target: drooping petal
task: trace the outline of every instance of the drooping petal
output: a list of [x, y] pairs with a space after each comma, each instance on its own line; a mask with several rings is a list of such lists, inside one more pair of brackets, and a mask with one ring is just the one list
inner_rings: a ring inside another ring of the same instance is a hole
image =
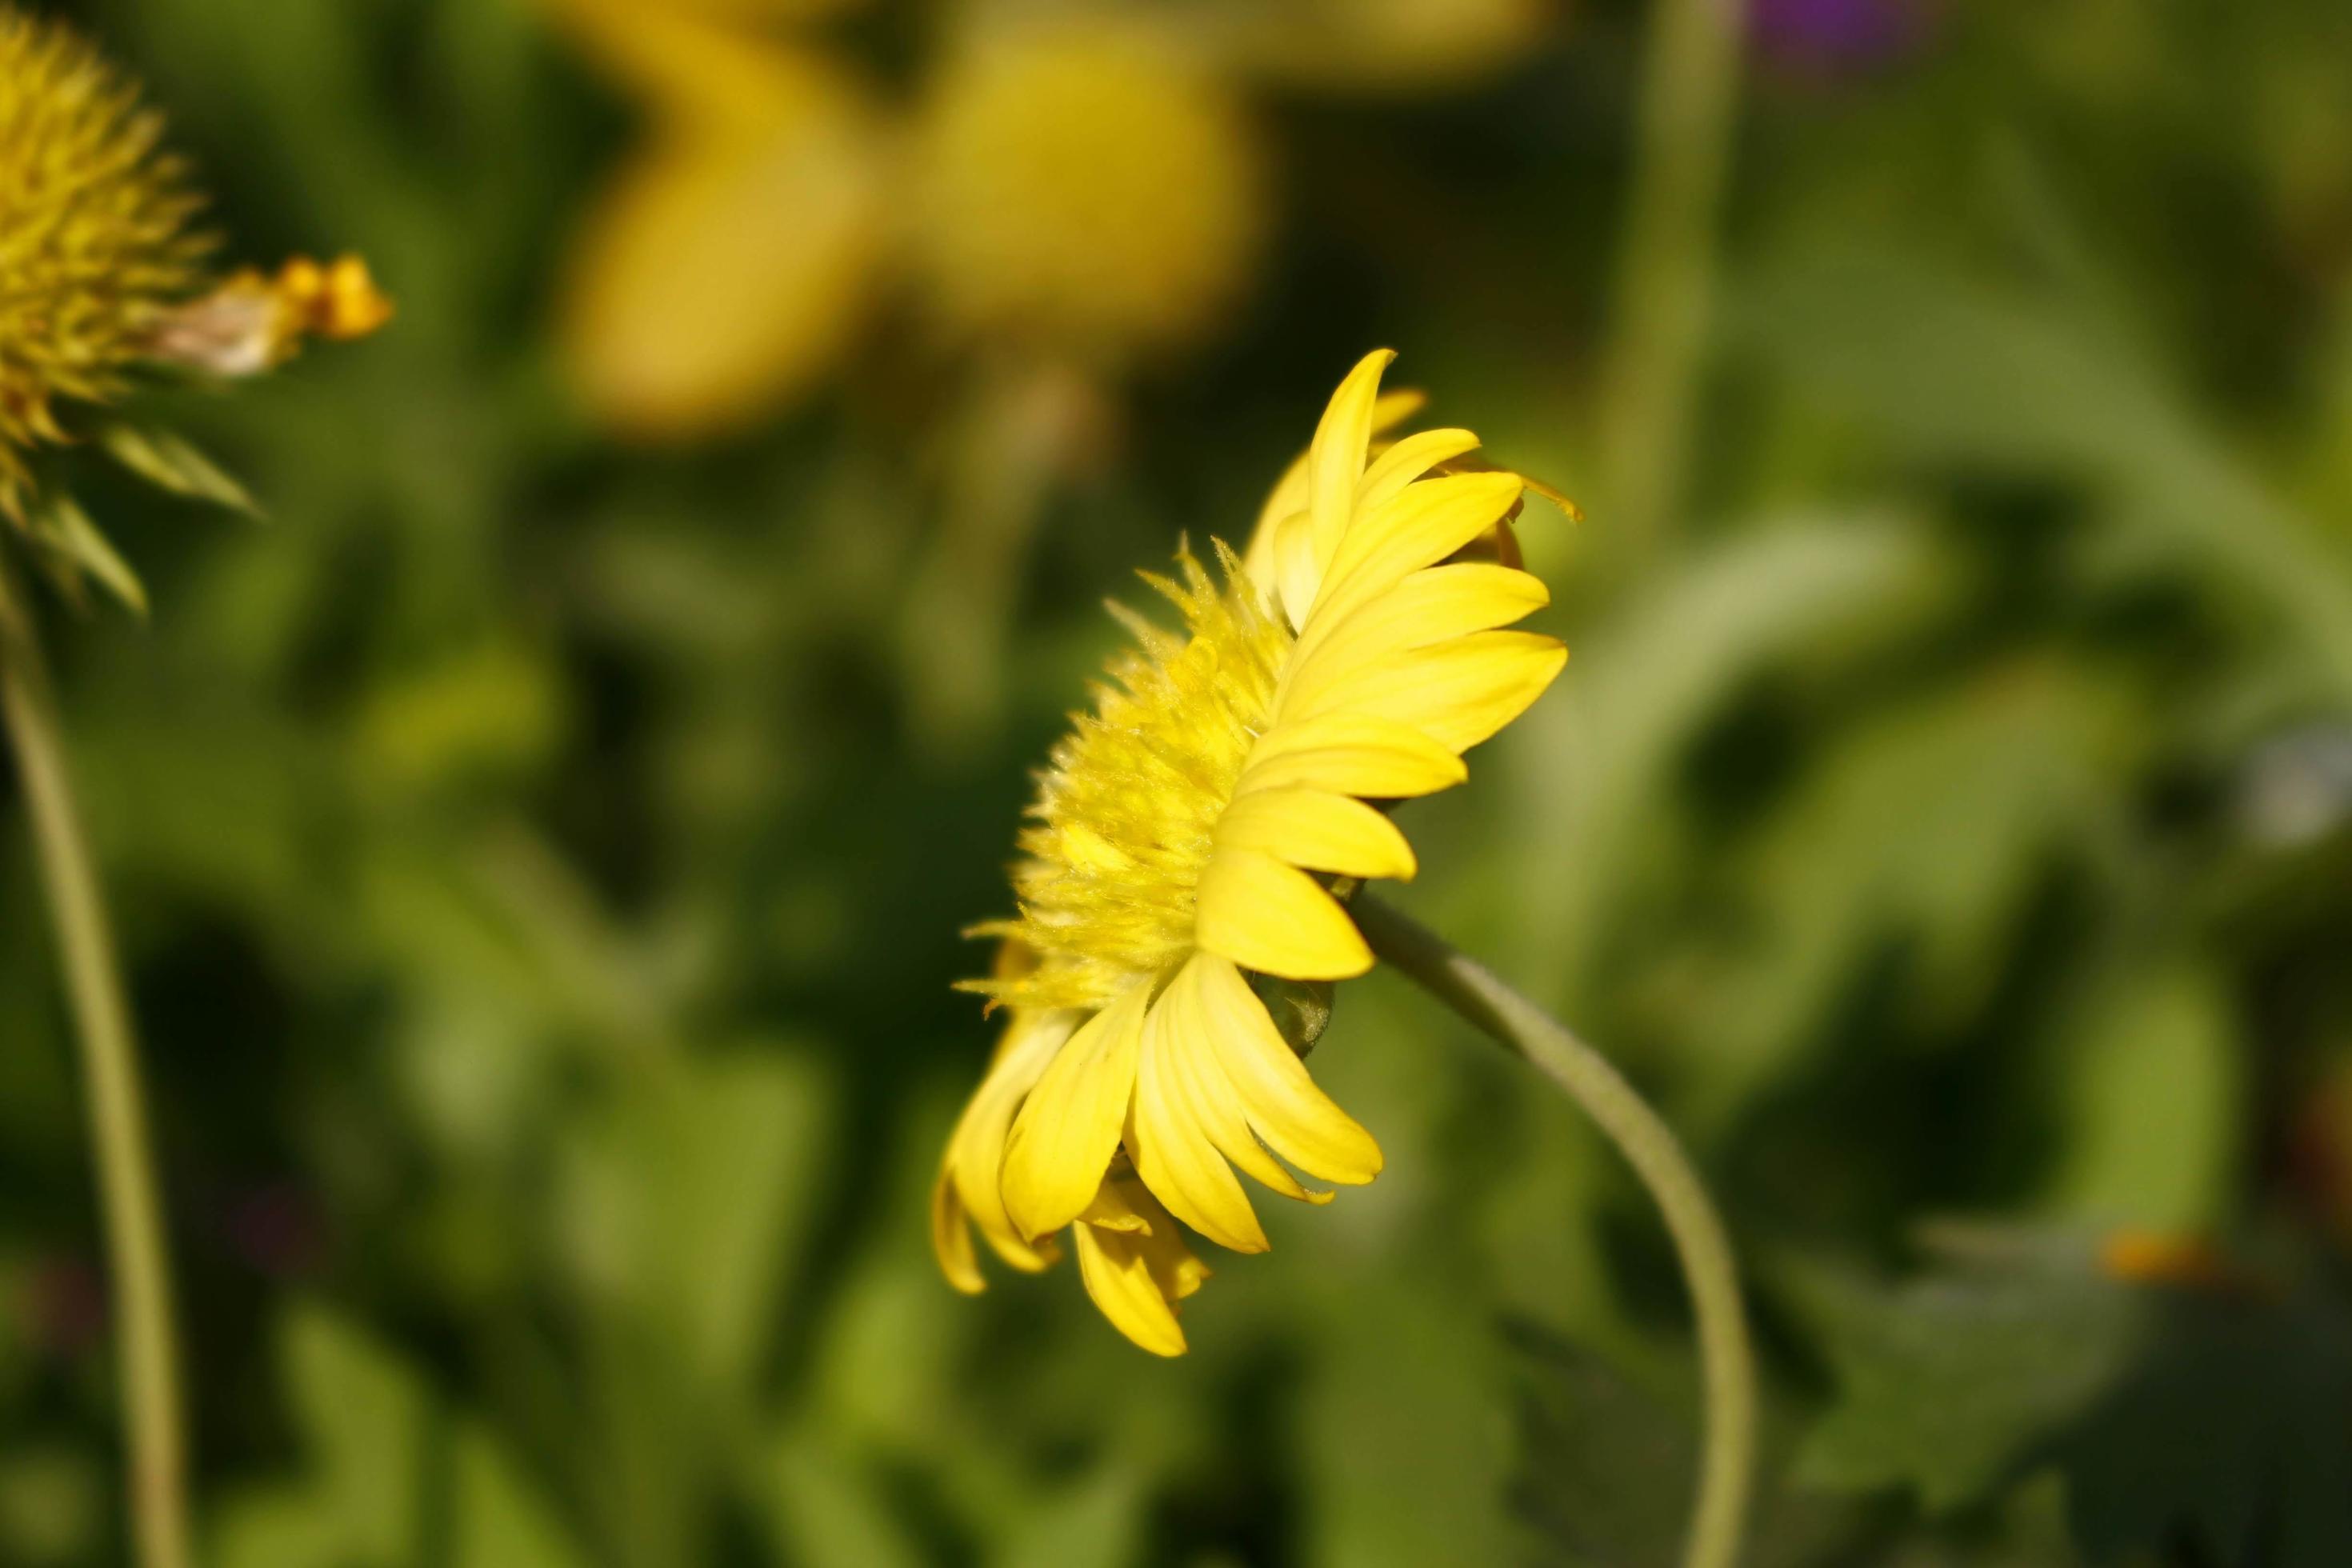
[[1566, 647], [1555, 638], [1519, 631], [1491, 631], [1475, 634], [1360, 668], [1321, 689], [1299, 717], [1311, 717], [1315, 710], [1353, 711], [1391, 720], [1417, 728], [1447, 748], [1460, 752], [1484, 741], [1517, 717], [1557, 677], [1568, 658]]
[[1260, 789], [1234, 799], [1219, 820], [1213, 839], [1220, 847], [1257, 849], [1300, 868], [1355, 877], [1412, 879], [1417, 864], [1406, 837], [1386, 816], [1351, 796], [1308, 788]]
[[968, 1214], [1000, 1256], [1014, 1268], [1032, 1273], [1043, 1268], [1050, 1259], [1048, 1252], [1031, 1247], [1005, 1212], [1001, 1183], [1008, 1133], [1016, 1110], [1074, 1031], [1078, 1019], [1074, 1013], [1061, 1012], [1042, 1015], [1018, 1014], [1006, 1031], [993, 1061], [959, 1121], [947, 1149], [944, 1172], [955, 1187], [961, 1210]]
[[1406, 799], [1433, 793], [1464, 782], [1468, 771], [1459, 757], [1419, 731], [1392, 721], [1353, 713], [1334, 713], [1271, 729], [1255, 745], [1236, 788], [1237, 798], [1257, 791], [1301, 787], [1326, 790], [1369, 799]]
[[1172, 1214], [1210, 1239], [1238, 1252], [1266, 1251], [1267, 1240], [1245, 1194], [1209, 1130], [1221, 1107], [1203, 1103], [1183, 1054], [1193, 1046], [1198, 1031], [1181, 1027], [1179, 1016], [1190, 1010], [1190, 987], [1179, 979], [1152, 1009], [1143, 1032], [1127, 1143], [1139, 1177]]
[[1260, 850], [1234, 847], [1216, 849], [1199, 880], [1194, 936], [1199, 947], [1259, 972], [1300, 980], [1350, 978], [1372, 968], [1371, 952], [1339, 904], [1311, 877]]
[[1175, 1303], [1193, 1293], [1209, 1272], [1185, 1245], [1175, 1222], [1139, 1183], [1129, 1179], [1106, 1180], [1073, 1233], [1083, 1281], [1091, 1298], [1113, 1325], [1139, 1347], [1164, 1357], [1183, 1353], [1187, 1342], [1177, 1322]]
[[1201, 1025], [1257, 1134], [1275, 1153], [1314, 1177], [1348, 1185], [1370, 1182], [1383, 1166], [1375, 1140], [1316, 1087], [1304, 1064], [1279, 1034], [1263, 1003], [1231, 963], [1203, 954], [1192, 963]]
[[1317, 1205], [1329, 1202], [1334, 1194], [1307, 1189], [1267, 1149], [1252, 1128], [1249, 1099], [1235, 1086], [1223, 1063], [1202, 993], [1203, 966], [1225, 963], [1207, 955], [1194, 955], [1171, 984], [1167, 999], [1173, 1002], [1163, 1040], [1189, 1089], [1192, 1102], [1208, 1136], [1224, 1156], [1250, 1176], [1286, 1197]]
[[1084, 1025], [1063, 1044], [1027, 1098], [1013, 1125], [1004, 1155], [1002, 1187], [1007, 1215], [1016, 1231], [1030, 1238], [1046, 1236], [1070, 1223], [1091, 1203], [1118, 1145], [1133, 1090], [1138, 1053], [1151, 989], [1149, 982], [1139, 982]]
[[955, 1187], [950, 1172], [943, 1168], [934, 1186], [930, 1210], [930, 1236], [936, 1260], [951, 1286], [963, 1294], [971, 1295], [984, 1292], [987, 1281], [979, 1268], [971, 1240], [970, 1222]]

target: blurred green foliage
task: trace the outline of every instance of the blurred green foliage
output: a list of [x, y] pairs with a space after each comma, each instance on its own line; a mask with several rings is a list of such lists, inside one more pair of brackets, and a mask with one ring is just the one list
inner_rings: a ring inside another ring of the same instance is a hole
[[[226, 398], [148, 405], [243, 479], [268, 521], [234, 520], [100, 479], [80, 497], [148, 584], [152, 623], [52, 606], [79, 766], [136, 978], [186, 1305], [205, 1529], [217, 1566], [1668, 1562], [1689, 1468], [1690, 1354], [1669, 1258], [1636, 1191], [1577, 1121], [1389, 976], [1344, 986], [1317, 1073], [1384, 1142], [1388, 1173], [1322, 1213], [1270, 1215], [1271, 1257], [1222, 1259], [1175, 1364], [1133, 1352], [1059, 1276], [957, 1299], [933, 1271], [921, 1217], [940, 1139], [987, 1049], [958, 927], [1004, 907], [1000, 874], [1034, 760], [1116, 633], [1096, 606], [1188, 531], [1237, 539], [1341, 368], [1377, 342], [1500, 458], [1579, 492], [1592, 521], [1525, 531], [1577, 657], [1556, 693], [1482, 757], [1472, 788], [1415, 808], [1423, 912], [1617, 1053], [1695, 1141], [1751, 1266], [1771, 1382], [1758, 1563], [2336, 1564], [2352, 1543], [2352, 21], [2340, 5], [1758, 5], [1696, 450], [1672, 531], [1635, 554], [1585, 480], [1644, 6], [1595, 2], [1483, 84], [1418, 99], [1265, 96], [1260, 130], [1282, 157], [1276, 255], [1246, 313], [1194, 360], [1120, 391], [1119, 443], [1054, 490], [1008, 612], [1003, 709], [942, 750], [907, 689], [902, 610], [937, 502], [939, 399], [887, 334], [826, 397], [759, 433], [685, 452], [614, 445], [577, 413], [551, 352], [549, 300], [583, 202], [629, 133], [625, 110], [520, 0], [100, 0], [68, 8], [149, 79], [247, 251], [362, 249], [402, 305], [393, 331]], [[0, 841], [0, 1553], [10, 1563], [118, 1562], [107, 1351], [78, 1100], [22, 835]], [[2203, 1237], [2230, 1265], [2213, 1277], [2119, 1278], [2099, 1244], [2119, 1227]], [[921, 20], [886, 9], [840, 29], [885, 65], [925, 47]]]

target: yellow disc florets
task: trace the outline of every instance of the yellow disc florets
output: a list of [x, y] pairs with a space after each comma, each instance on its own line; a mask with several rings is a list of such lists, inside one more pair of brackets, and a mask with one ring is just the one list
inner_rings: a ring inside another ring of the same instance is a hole
[[956, 331], [1032, 338], [1054, 349], [1112, 361], [1178, 346], [1202, 334], [1239, 293], [1259, 236], [1262, 195], [1252, 140], [1240, 108], [1212, 77], [1190, 68], [1169, 45], [1095, 26], [1020, 33], [971, 48], [941, 74], [917, 134], [916, 248], [936, 313]]
[[1270, 710], [1281, 661], [1292, 640], [1288, 630], [1266, 614], [1235, 559], [1220, 546], [1228, 583], [1220, 588], [1189, 551], [1179, 554], [1182, 583], [1147, 574], [1146, 579], [1181, 611], [1189, 636], [1177, 636], [1129, 616], [1139, 646], [1110, 665], [1114, 684], [1097, 687], [1095, 714], [1078, 716], [1043, 773], [1013, 878], [1021, 914], [985, 930], [1017, 940], [1037, 962], [1018, 976], [973, 982], [970, 987], [1021, 1008], [1099, 1007], [1138, 981], [1165, 974], [1193, 950], [1196, 886], [1212, 852], [1213, 833]]
[[140, 357], [166, 312], [202, 281], [206, 239], [188, 227], [200, 205], [178, 160], [158, 153], [161, 117], [139, 105], [137, 91], [72, 32], [0, 7], [0, 503], [7, 500], [23, 479], [23, 452], [37, 441], [60, 438], [50, 405], [58, 397], [98, 400], [119, 393], [122, 369]]

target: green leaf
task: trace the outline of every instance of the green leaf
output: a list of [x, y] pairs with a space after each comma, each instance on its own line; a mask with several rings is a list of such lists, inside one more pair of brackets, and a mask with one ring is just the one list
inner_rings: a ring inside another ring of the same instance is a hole
[[585, 1562], [545, 1504], [486, 1426], [448, 1408], [404, 1359], [349, 1321], [323, 1307], [306, 1303], [290, 1311], [279, 1329], [281, 1371], [307, 1458], [300, 1475], [234, 1492], [219, 1513], [211, 1561], [226, 1568], [582, 1568]]
[[37, 500], [32, 514], [31, 531], [60, 588], [69, 595], [78, 595], [83, 576], [94, 579], [142, 620], [149, 614], [149, 600], [140, 578], [79, 503], [64, 492], [51, 492]]
[[2094, 1270], [2086, 1247], [1940, 1269], [1890, 1289], [1821, 1269], [1793, 1274], [1796, 1301], [1822, 1336], [1839, 1390], [1836, 1403], [1806, 1442], [1799, 1465], [1804, 1479], [1839, 1490], [1907, 1486], [1933, 1510], [1976, 1500], [2015, 1475], [2056, 1432], [2083, 1419], [2125, 1377], [2147, 1332], [2145, 1300]]
[[424, 1493], [425, 1428], [433, 1413], [427, 1393], [389, 1350], [347, 1321], [320, 1308], [307, 1305], [291, 1314], [282, 1332], [279, 1355], [298, 1425], [309, 1435], [313, 1460], [311, 1499], [335, 1519], [346, 1550], [371, 1562], [403, 1563], [414, 1561], [422, 1546], [419, 1502]]
[[992, 1561], [996, 1568], [1118, 1568], [1138, 1561], [1144, 1534], [1145, 1491], [1137, 1475], [1122, 1465], [1111, 1464], [1025, 1509], [1019, 1527]]
[[1522, 799], [1515, 918], [1508, 931], [1517, 971], [1563, 977], [1557, 1001], [1570, 1002], [1628, 894], [1653, 863], [1643, 852], [1670, 820], [1657, 805], [1696, 732], [1746, 681], [1800, 645], [1846, 642], [1929, 593], [1937, 563], [1923, 535], [1877, 520], [1795, 523], [1741, 535], [1692, 560], [1594, 634], [1577, 653], [1580, 676], [1530, 712], [1511, 737], [1512, 781]]
[[2088, 1557], [2098, 1563], [2196, 1544], [2193, 1558], [2233, 1568], [2330, 1568], [2352, 1562], [2352, 1324], [2339, 1304], [2305, 1293], [2282, 1300], [2176, 1294], [2166, 1302], [2165, 1337], [2127, 1387], [2064, 1445], [2075, 1531]]
[[2127, 712], [2113, 693], [2065, 665], [2052, 660], [2015, 666], [1880, 717], [1827, 750], [1735, 865], [1727, 906], [1743, 917], [1700, 967], [1705, 983], [1687, 989], [1696, 1016], [1685, 1032], [1707, 1042], [1706, 1070], [1692, 1086], [1691, 1115], [1717, 1126], [1821, 1042], [1820, 1020], [1861, 965], [1889, 942], [1907, 943], [1905, 1003], [1917, 1021], [1932, 1025], [1967, 1015], [1998, 976], [2017, 914], [2053, 846], [2097, 845], [2113, 837], [2112, 774]]
[[2220, 982], [2189, 954], [2159, 952], [2137, 956], [2127, 973], [2110, 975], [2077, 1007], [2062, 1045], [2059, 1158], [2049, 1182], [2048, 1203], [2053, 1214], [2074, 1221], [2175, 1232], [2199, 1232], [2221, 1219], [2238, 1169], [2245, 1113], [2247, 1050]]
[[574, 1148], [570, 1168], [567, 1220], [580, 1262], [599, 1285], [614, 1292], [678, 1362], [698, 1392], [729, 1402], [751, 1397], [761, 1353], [782, 1320], [786, 1270], [814, 1217], [832, 1138], [833, 1098], [830, 1080], [810, 1057], [761, 1049], [718, 1058], [676, 1058], [663, 1063]]
[[777, 1542], [790, 1561], [810, 1563], [859, 1563], [874, 1568], [916, 1568], [927, 1559], [920, 1542], [910, 1536], [881, 1482], [880, 1475], [861, 1447], [844, 1443], [839, 1434], [803, 1427], [784, 1434], [776, 1441], [772, 1458], [772, 1489], [765, 1498], [765, 1514]]
[[2100, 1249], [2057, 1233], [2010, 1230], [1947, 1238], [1940, 1260], [1917, 1279], [1888, 1289], [1816, 1271], [1794, 1275], [1795, 1299], [1822, 1336], [1840, 1389], [1836, 1404], [1812, 1433], [1802, 1460], [1809, 1479], [1843, 1489], [1907, 1486], [1933, 1510], [1974, 1503], [2045, 1462], [2064, 1476], [2076, 1543], [2095, 1563], [2137, 1558], [2210, 1562], [2227, 1568], [2326, 1568], [2352, 1559], [2352, 1313], [2334, 1293], [2235, 1263], [2167, 1279], [2129, 1278], [2102, 1267]]
[[190, 442], [173, 433], [113, 422], [99, 431], [98, 438], [104, 450], [126, 469], [173, 493], [215, 503], [257, 519], [264, 514], [247, 489]]
[[2167, 373], [2137, 344], [2062, 294], [1987, 283], [1934, 260], [1853, 249], [1812, 252], [1759, 279], [1744, 301], [1747, 327], [1790, 379], [1888, 440], [1927, 456], [1989, 468], [2079, 475], [2108, 487], [2116, 530], [2132, 547], [2169, 559], [2200, 589], [2224, 586], [2261, 617], [2256, 627], [2300, 655], [2310, 675], [2337, 699], [2352, 691], [2352, 574], [2339, 547], [2221, 442]]
[[1670, 1562], [1683, 1530], [1699, 1450], [1687, 1412], [1671, 1407], [1597, 1357], [1526, 1319], [1504, 1323], [1504, 1342], [1517, 1352], [1517, 1423], [1522, 1458], [1511, 1489], [1515, 1509], [1539, 1543], [1538, 1561], [1575, 1564], [1653, 1565]]

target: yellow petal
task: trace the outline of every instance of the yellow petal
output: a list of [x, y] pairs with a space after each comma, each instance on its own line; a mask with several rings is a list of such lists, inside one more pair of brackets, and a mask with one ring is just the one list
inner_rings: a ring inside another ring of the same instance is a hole
[[1212, 1240], [1242, 1253], [1266, 1251], [1267, 1241], [1247, 1197], [1206, 1127], [1215, 1110], [1201, 1103], [1182, 1054], [1195, 1043], [1191, 1032], [1171, 1040], [1171, 1026], [1189, 997], [1173, 985], [1152, 1009], [1143, 1033], [1127, 1144], [1138, 1174], [1150, 1191], [1174, 1215]]
[[[1211, 1271], [1190, 1249], [1177, 1224], [1138, 1180], [1129, 1176], [1107, 1179], [1073, 1233], [1080, 1246], [1082, 1274], [1091, 1249], [1097, 1270], [1086, 1279], [1089, 1293], [1112, 1321], [1139, 1344], [1166, 1355], [1183, 1350], [1183, 1336], [1175, 1330], [1176, 1303], [1195, 1293]], [[1157, 1295], [1157, 1305], [1141, 1289], [1147, 1282]]]
[[1262, 789], [1238, 797], [1226, 807], [1213, 833], [1217, 847], [1261, 850], [1297, 868], [1356, 877], [1411, 879], [1417, 868], [1413, 853], [1403, 835], [1387, 816], [1356, 798], [1318, 790], [1297, 788]]
[[1465, 781], [1468, 771], [1459, 757], [1418, 731], [1393, 721], [1351, 713], [1332, 713], [1304, 721], [1285, 723], [1268, 731], [1256, 743], [1236, 788], [1236, 797], [1262, 790], [1307, 787], [1373, 799], [1406, 799], [1434, 793]]
[[1312, 878], [1261, 851], [1238, 847], [1216, 849], [1198, 883], [1195, 941], [1201, 948], [1262, 973], [1299, 980], [1349, 978], [1371, 968], [1371, 952], [1339, 904]]
[[1203, 955], [1192, 961], [1202, 1024], [1257, 1135], [1276, 1153], [1312, 1176], [1336, 1183], [1357, 1185], [1372, 1180], [1383, 1166], [1376, 1141], [1317, 1088], [1304, 1065], [1276, 1027], [1264, 1005], [1232, 963]]
[[878, 145], [862, 115], [840, 105], [747, 133], [673, 134], [657, 141], [621, 172], [580, 237], [562, 324], [567, 360], [590, 408], [616, 429], [643, 437], [680, 438], [721, 431], [753, 420], [804, 392], [836, 363], [872, 305], [881, 240]]
[[1276, 705], [1277, 721], [1290, 700], [1307, 700], [1319, 688], [1362, 667], [1404, 653], [1517, 622], [1550, 602], [1547, 587], [1529, 573], [1493, 563], [1465, 562], [1419, 570], [1337, 620], [1318, 616], [1310, 634], [1298, 642], [1282, 676], [1282, 690]]
[[1323, 688], [1297, 715], [1305, 718], [1318, 710], [1358, 712], [1410, 725], [1458, 752], [1483, 742], [1518, 716], [1549, 686], [1567, 662], [1567, 649], [1555, 638], [1517, 631], [1488, 631], [1363, 668]]
[[1354, 505], [1360, 511], [1381, 505], [1436, 466], [1477, 448], [1478, 437], [1470, 431], [1452, 427], [1419, 432], [1394, 444], [1370, 464], [1359, 483]]
[[1029, 1246], [1006, 1214], [1000, 1181], [1009, 1131], [1016, 1110], [1070, 1036], [1078, 1019], [1073, 1013], [1018, 1014], [1006, 1029], [995, 1058], [950, 1138], [946, 1158], [947, 1173], [956, 1186], [961, 1204], [994, 1248], [1012, 1266], [1027, 1272], [1039, 1271], [1050, 1259]]
[[966, 1295], [983, 1292], [987, 1283], [977, 1264], [969, 1222], [949, 1173], [943, 1170], [934, 1187], [930, 1213], [931, 1241], [938, 1264], [952, 1287]]
[[1082, 1279], [1090, 1298], [1114, 1327], [1139, 1347], [1159, 1356], [1172, 1357], [1183, 1353], [1188, 1346], [1171, 1304], [1154, 1278], [1147, 1254], [1150, 1239], [1129, 1233], [1083, 1226], [1076, 1229], [1075, 1241]]
[[1267, 531], [1268, 552], [1277, 586], [1276, 599], [1286, 606], [1295, 601], [1302, 605], [1310, 602], [1320, 574], [1316, 562], [1310, 515], [1303, 509], [1278, 519]]
[[[1337, 623], [1412, 573], [1441, 562], [1487, 531], [1517, 501], [1524, 487], [1518, 475], [1483, 472], [1427, 479], [1415, 482], [1381, 505], [1362, 515], [1326, 569], [1323, 590], [1316, 603], [1315, 621]], [[1302, 634], [1317, 628], [1302, 626]]]
[[[1308, 504], [1307, 475], [1310, 452], [1301, 452], [1285, 471], [1264, 503], [1244, 554], [1245, 574], [1265, 592], [1272, 595], [1276, 589], [1273, 533], [1274, 526], [1295, 512], [1304, 511]], [[1425, 395], [1417, 389], [1399, 389], [1382, 393], [1373, 405], [1371, 426], [1374, 435], [1389, 430], [1418, 412], [1426, 403]]]
[[[1357, 485], [1363, 471], [1380, 377], [1395, 356], [1392, 350], [1376, 350], [1359, 362], [1332, 396], [1319, 422], [1308, 456], [1308, 506], [1317, 574], [1330, 563], [1352, 516]], [[1282, 601], [1294, 626], [1304, 626], [1318, 585], [1283, 561]]]
[[1073, 1034], [1047, 1067], [1014, 1121], [1006, 1147], [1001, 1184], [1008, 1217], [1017, 1231], [1031, 1239], [1055, 1232], [1081, 1215], [1095, 1196], [1118, 1143], [1133, 1090], [1138, 1051], [1150, 986], [1139, 982]]
[[1201, 1115], [1202, 1127], [1218, 1150], [1244, 1172], [1286, 1197], [1318, 1205], [1331, 1201], [1333, 1193], [1307, 1189], [1269, 1152], [1252, 1128], [1248, 1099], [1234, 1085], [1223, 1064], [1201, 992], [1202, 965], [1225, 965], [1224, 960], [1196, 953], [1171, 984], [1163, 1004], [1174, 1001], [1164, 1040], [1190, 1089], [1192, 1104]]

